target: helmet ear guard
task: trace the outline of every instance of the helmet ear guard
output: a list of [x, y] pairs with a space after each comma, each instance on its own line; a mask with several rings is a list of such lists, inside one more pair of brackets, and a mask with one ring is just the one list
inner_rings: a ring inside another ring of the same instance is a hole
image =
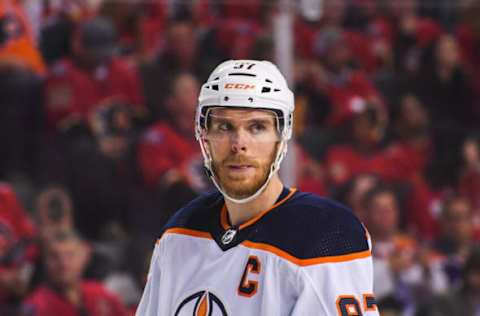
[[[195, 122], [195, 130], [196, 138], [199, 142], [204, 160], [204, 165], [207, 174], [219, 191], [223, 194], [225, 198], [237, 203], [245, 203], [254, 199], [264, 191], [273, 175], [279, 170], [281, 163], [287, 152], [287, 142], [292, 137], [294, 102], [294, 97], [283, 76], [275, 65], [267, 61], [245, 60], [229, 60], [216, 67], [202, 87], [200, 93]], [[214, 107], [220, 107], [244, 109], [267, 110], [273, 111], [276, 115], [277, 124], [280, 134], [280, 140], [274, 160], [271, 165], [269, 174], [264, 184], [251, 196], [241, 199], [230, 197], [222, 188], [218, 182], [212, 167], [212, 158], [205, 137], [209, 122], [209, 110]]]

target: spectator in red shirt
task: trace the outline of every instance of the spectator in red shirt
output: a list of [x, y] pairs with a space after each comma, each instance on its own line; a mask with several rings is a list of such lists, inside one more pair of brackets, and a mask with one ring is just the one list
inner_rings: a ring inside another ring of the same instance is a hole
[[[390, 64], [391, 54], [391, 41], [392, 31], [387, 22], [387, 19], [382, 9], [382, 4], [374, 0], [350, 0], [346, 8], [346, 12], [340, 15], [342, 18], [340, 26], [344, 29], [347, 42], [355, 57], [355, 62], [365, 71], [369, 74], [377, 72], [380, 67]], [[325, 5], [325, 9], [337, 9], [331, 5]], [[331, 1], [334, 5], [337, 1]], [[338, 9], [342, 9], [341, 5]]]
[[379, 144], [383, 137], [386, 118], [378, 106], [367, 102], [360, 98], [354, 98], [350, 103], [351, 119], [345, 122], [346, 126], [351, 126], [349, 138], [349, 142], [345, 144], [334, 145], [330, 147], [326, 155], [326, 162], [329, 181], [332, 188], [336, 188], [346, 183], [354, 176], [361, 173], [372, 173], [387, 178], [390, 173], [393, 166], [388, 163], [379, 147]]
[[74, 58], [61, 60], [52, 66], [46, 84], [46, 110], [47, 120], [50, 128], [61, 129], [68, 126], [73, 122], [85, 122], [89, 114], [103, 102], [113, 99], [130, 104], [139, 113], [143, 112], [143, 99], [140, 89], [140, 83], [135, 70], [124, 60], [115, 57], [116, 32], [111, 22], [102, 18], [97, 18], [81, 24], [75, 36], [73, 46]]
[[432, 142], [430, 134], [430, 118], [424, 106], [416, 96], [412, 94], [405, 94], [400, 101], [396, 119], [393, 126], [395, 139], [387, 149], [387, 154], [390, 160], [394, 160], [398, 167], [399, 173], [395, 178], [398, 180], [404, 180], [408, 181], [412, 175], [422, 175], [425, 170], [427, 164], [431, 158], [431, 150]]
[[[143, 182], [147, 190], [147, 196], [151, 196], [152, 206], [157, 211], [153, 212], [151, 210], [141, 214], [137, 210], [132, 217], [136, 227], [143, 234], [150, 234], [155, 235], [158, 228], [158, 223], [165, 223], [172, 214], [186, 201], [195, 196], [196, 192], [200, 192], [209, 188], [209, 183], [205, 176], [202, 156], [196, 143], [192, 124], [197, 103], [199, 85], [198, 80], [190, 73], [181, 73], [172, 78], [165, 103], [165, 108], [168, 114], [165, 118], [154, 123], [140, 138], [138, 148], [138, 166], [143, 178]], [[160, 206], [163, 212], [157, 212]], [[152, 216], [157, 216], [153, 221]]]
[[[32, 247], [37, 234], [36, 229], [31, 220], [28, 216], [17, 198], [15, 193], [10, 185], [0, 181], [0, 211], [1, 241], [0, 253], [2, 254], [2, 258], [1, 262], [4, 264], [14, 264], [16, 260], [21, 260], [25, 259], [32, 260], [36, 257], [36, 247]], [[18, 246], [24, 250], [21, 251], [15, 254], [15, 249], [11, 248], [13, 246]]]
[[406, 198], [406, 222], [411, 232], [425, 240], [431, 241], [437, 237], [439, 232], [439, 227], [438, 223], [441, 201], [444, 194], [443, 190], [434, 190], [424, 177], [417, 175], [413, 175], [408, 182], [408, 194]]
[[342, 132], [344, 126], [351, 116], [353, 100], [361, 99], [369, 103], [376, 103], [379, 107], [383, 106], [379, 93], [363, 72], [354, 68], [354, 55], [348, 44], [345, 33], [342, 29], [334, 28], [324, 28], [319, 34], [315, 41], [317, 60], [306, 64], [303, 68], [299, 68], [296, 74], [296, 88], [299, 93], [297, 100], [300, 112], [298, 126], [305, 127], [305, 132], [301, 137], [304, 144], [318, 144], [310, 151], [322, 152], [329, 143], [336, 143], [332, 139], [336, 137], [336, 131]]
[[421, 236], [428, 239], [434, 238], [438, 232], [436, 206], [439, 200], [437, 194], [430, 186], [426, 179], [426, 172], [432, 161], [433, 142], [429, 115], [425, 108], [418, 98], [412, 94], [406, 94], [401, 98], [393, 128], [394, 140], [385, 150], [385, 157], [393, 167], [388, 176], [389, 180], [403, 185], [408, 189], [406, 193], [406, 218], [407, 226]]
[[321, 93], [328, 97], [330, 105], [330, 110], [326, 119], [326, 125], [337, 127], [350, 115], [349, 102], [354, 97], [360, 97], [369, 102], [381, 103], [381, 99], [379, 93], [363, 72], [354, 68], [356, 55], [348, 43], [348, 38], [346, 33], [342, 29], [336, 28], [324, 28], [315, 39], [314, 48], [317, 57], [320, 64], [319, 68], [310, 68], [310, 74], [305, 78], [307, 82], [313, 89], [320, 92], [311, 92], [315, 95]]
[[37, 254], [37, 248], [33, 241], [36, 236], [35, 227], [19, 202], [12, 188], [6, 183], [0, 183], [0, 315], [9, 315], [18, 309], [19, 302], [26, 293], [33, 270], [33, 263]]
[[[430, 118], [425, 108], [415, 95], [407, 94], [401, 98], [398, 111], [396, 111], [396, 120], [393, 127], [393, 142], [385, 149], [385, 157], [391, 164], [395, 166], [388, 175], [388, 180], [410, 185], [412, 187], [410, 199], [417, 201], [409, 204], [414, 205], [417, 203], [418, 207], [409, 211], [412, 216], [410, 224], [417, 227], [422, 227], [421, 231], [430, 230], [425, 225], [432, 226], [434, 220], [432, 216], [429, 212], [432, 194], [426, 196], [422, 193], [431, 192], [424, 175], [427, 167], [431, 161], [432, 153], [432, 143], [430, 127]], [[421, 218], [423, 213], [428, 220], [428, 225]]]
[[89, 260], [90, 251], [86, 244], [72, 231], [59, 231], [54, 232], [44, 240], [43, 257], [46, 275], [45, 283], [37, 288], [25, 301], [25, 305], [23, 309], [24, 315], [39, 316], [55, 315], [70, 316], [82, 315], [101, 316], [126, 316], [127, 312], [116, 296], [106, 290], [101, 284], [84, 280], [82, 275]]
[[199, 150], [195, 143], [195, 139], [192, 126], [197, 100], [196, 96], [199, 89], [199, 83], [193, 75], [186, 73], [182, 73], [172, 79], [170, 95], [166, 101], [165, 106], [169, 113], [168, 120], [157, 121], [143, 136], [139, 145], [139, 162], [145, 183], [150, 188], [161, 188], [165, 189], [178, 182], [182, 182], [195, 187], [201, 188], [194, 170], [202, 165], [199, 162]]

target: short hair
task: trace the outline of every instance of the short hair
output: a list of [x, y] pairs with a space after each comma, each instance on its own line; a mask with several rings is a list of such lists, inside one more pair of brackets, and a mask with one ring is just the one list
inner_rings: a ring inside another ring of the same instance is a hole
[[389, 186], [383, 185], [381, 185], [381, 184], [374, 187], [366, 193], [362, 200], [362, 206], [366, 209], [368, 209], [371, 205], [372, 201], [378, 196], [384, 194], [391, 194], [394, 198], [398, 205], [399, 199], [395, 190]]
[[[382, 180], [380, 178], [377, 174], [365, 172], [366, 173], [361, 173], [354, 176], [350, 179], [344, 184], [339, 187], [337, 191], [333, 193], [336, 200], [338, 200], [345, 204], [348, 204], [348, 199], [355, 189], [358, 182], [361, 178], [365, 177], [369, 177], [373, 179], [374, 183], [371, 189], [382, 184]], [[368, 190], [364, 193], [366, 193], [370, 190]]]

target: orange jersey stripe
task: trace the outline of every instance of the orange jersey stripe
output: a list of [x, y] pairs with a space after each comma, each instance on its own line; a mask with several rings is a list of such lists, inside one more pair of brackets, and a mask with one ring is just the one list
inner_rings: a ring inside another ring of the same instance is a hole
[[213, 239], [210, 233], [206, 232], [189, 229], [183, 228], [170, 228], [165, 231], [162, 237], [158, 239], [156, 243], [158, 244], [165, 235], [170, 234], [175, 234], [186, 235], [194, 237], [204, 238], [213, 240]]
[[[258, 243], [246, 240], [241, 243], [245, 247], [269, 252], [295, 264], [301, 266], [306, 266], [327, 263], [334, 263], [351, 261], [357, 259], [367, 258], [371, 256], [370, 250], [344, 255], [321, 257], [306, 259], [302, 259], [295, 257], [280, 249], [271, 245], [263, 243]], [[173, 228], [166, 230], [162, 237], [168, 234], [177, 234], [213, 240], [211, 233], [183, 228]], [[161, 238], [157, 240], [157, 244], [160, 242]]]
[[371, 251], [367, 250], [360, 252], [345, 255], [333, 256], [320, 257], [307, 259], [302, 259], [295, 257], [284, 251], [280, 249], [270, 245], [263, 243], [258, 243], [249, 241], [245, 241], [241, 244], [247, 247], [255, 249], [262, 250], [272, 253], [297, 265], [302, 266], [306, 266], [327, 263], [331, 263], [353, 261], [351, 260], [366, 258], [371, 256]]

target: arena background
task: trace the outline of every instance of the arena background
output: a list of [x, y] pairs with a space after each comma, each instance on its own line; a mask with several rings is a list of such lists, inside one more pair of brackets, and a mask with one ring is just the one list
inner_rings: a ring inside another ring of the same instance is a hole
[[280, 174], [289, 185], [336, 199], [350, 206], [372, 235], [375, 276], [374, 287], [381, 315], [480, 315], [480, 253], [477, 247], [480, 231], [480, 0], [48, 0], [0, 0], [0, 315], [41, 315], [45, 305], [54, 306], [57, 315], [133, 315], [144, 285], [152, 248], [163, 224], [176, 209], [198, 194], [212, 188], [203, 176], [201, 155], [193, 133], [193, 121], [199, 87], [216, 64], [227, 59], [258, 59], [275, 61], [286, 76], [296, 96], [295, 131], [289, 155]]

